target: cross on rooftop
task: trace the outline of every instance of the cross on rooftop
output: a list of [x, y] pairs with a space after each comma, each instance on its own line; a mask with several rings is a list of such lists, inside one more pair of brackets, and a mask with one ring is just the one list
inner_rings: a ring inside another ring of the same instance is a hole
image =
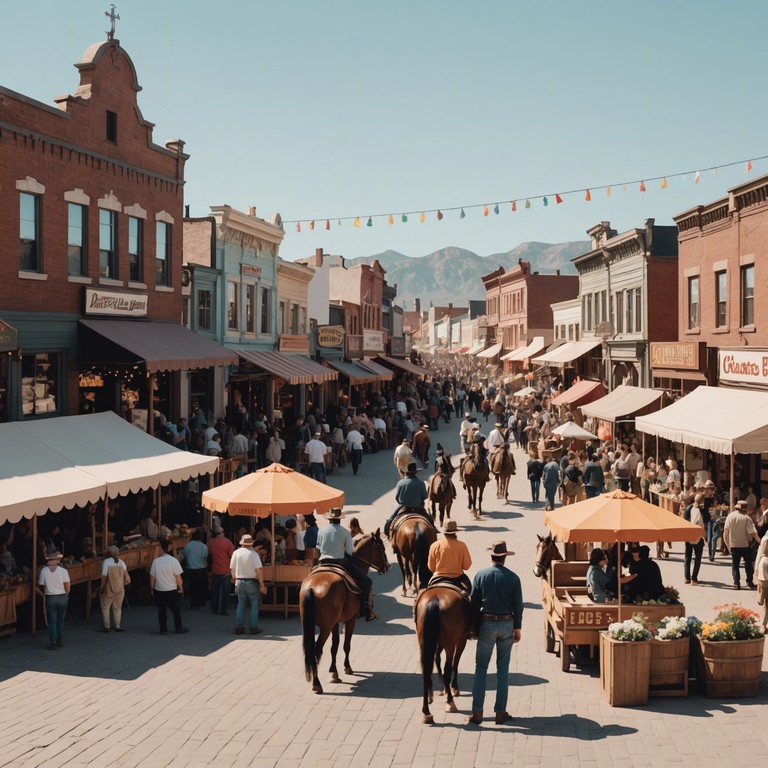
[[120, 16], [115, 13], [115, 4], [110, 4], [110, 10], [105, 12], [105, 16], [109, 18], [111, 22], [111, 29], [106, 33], [109, 40], [113, 40], [115, 32], [115, 24], [116, 20], [120, 20]]

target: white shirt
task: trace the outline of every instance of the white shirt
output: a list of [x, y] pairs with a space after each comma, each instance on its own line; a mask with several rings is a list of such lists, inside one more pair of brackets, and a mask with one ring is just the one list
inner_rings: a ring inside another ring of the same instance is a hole
[[253, 548], [247, 547], [241, 547], [233, 553], [230, 563], [230, 570], [235, 572], [235, 579], [258, 579], [257, 570], [262, 568], [262, 563], [258, 554]]
[[501, 432], [498, 428], [494, 428], [490, 433], [488, 437], [487, 443], [490, 453], [494, 453], [506, 443]]
[[349, 450], [358, 450], [362, 451], [363, 449], [364, 438], [360, 432], [354, 429], [349, 431], [347, 438], [347, 446]]
[[403, 414], [407, 414], [408, 410], [406, 405], [404, 401], [397, 401], [395, 404], [396, 410]]
[[59, 565], [51, 570], [47, 565], [42, 568], [38, 581], [38, 585], [44, 586], [44, 591], [46, 595], [63, 595], [67, 593], [64, 584], [70, 582], [70, 578], [66, 569]]
[[248, 439], [245, 435], [241, 434], [237, 434], [233, 439], [232, 446], [232, 452], [234, 455], [246, 453], [248, 452]]
[[222, 449], [220, 443], [214, 440], [209, 440], [206, 444], [205, 448], [206, 452], [210, 451], [214, 451], [217, 455], [221, 453]]
[[150, 576], [155, 578], [154, 588], [156, 591], [167, 592], [178, 590], [176, 575], [182, 575], [183, 571], [182, 566], [176, 558], [169, 554], [164, 554], [152, 561], [150, 572]]
[[212, 440], [214, 435], [217, 434], [217, 430], [213, 427], [207, 427], [204, 433], [204, 438], [206, 442]]
[[110, 567], [117, 565], [123, 570], [127, 570], [127, 567], [124, 561], [118, 559], [117, 564], [111, 556], [109, 556], [103, 560], [103, 563], [101, 576], [107, 576]]
[[386, 422], [379, 417], [374, 418], [372, 423], [375, 430], [386, 431]]
[[324, 463], [327, 450], [326, 445], [315, 437], [306, 444], [303, 452], [308, 455], [310, 463]]

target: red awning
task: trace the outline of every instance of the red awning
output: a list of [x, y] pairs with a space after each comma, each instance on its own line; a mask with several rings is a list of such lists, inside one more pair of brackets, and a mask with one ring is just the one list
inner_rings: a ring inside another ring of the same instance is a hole
[[582, 380], [577, 382], [567, 390], [554, 397], [550, 402], [554, 405], [569, 405], [572, 407], [578, 407], [603, 397], [607, 394], [607, 390], [603, 386], [601, 382], [589, 380]]
[[318, 383], [337, 379], [337, 373], [303, 355], [288, 354], [275, 351], [261, 351], [240, 349], [236, 352], [241, 358], [284, 380], [291, 385]]

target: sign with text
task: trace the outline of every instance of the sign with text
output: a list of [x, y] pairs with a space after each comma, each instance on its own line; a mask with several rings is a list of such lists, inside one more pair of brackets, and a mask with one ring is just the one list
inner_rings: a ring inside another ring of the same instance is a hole
[[279, 339], [279, 351], [301, 352], [305, 354], [309, 352], [309, 338], [305, 335], [298, 335], [280, 334]]
[[17, 349], [17, 330], [0, 319], [0, 349], [7, 350]]
[[91, 315], [130, 316], [135, 317], [146, 316], [148, 311], [148, 294], [131, 294], [107, 291], [99, 289], [85, 288], [85, 301], [84, 314]]
[[256, 277], [260, 277], [263, 270], [259, 267], [245, 264], [241, 264], [241, 275], [244, 275]]
[[383, 331], [371, 330], [363, 329], [363, 351], [367, 354], [384, 353], [384, 335]]
[[650, 357], [651, 367], [655, 369], [672, 369], [699, 370], [702, 357], [700, 350], [701, 342], [692, 341], [688, 342], [650, 342]]
[[739, 350], [720, 350], [718, 354], [719, 380], [724, 381], [753, 384], [768, 386], [768, 350]]
[[326, 348], [341, 347], [344, 345], [345, 337], [346, 333], [344, 327], [339, 325], [329, 325], [325, 326], [318, 326], [317, 331], [317, 342], [318, 346]]

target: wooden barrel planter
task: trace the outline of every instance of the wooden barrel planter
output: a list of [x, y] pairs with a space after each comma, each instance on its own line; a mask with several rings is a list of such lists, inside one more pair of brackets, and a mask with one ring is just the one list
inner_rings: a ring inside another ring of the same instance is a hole
[[688, 695], [690, 640], [689, 636], [673, 640], [663, 640], [651, 639], [649, 695], [653, 697], [684, 697]]
[[697, 637], [698, 647], [698, 675], [703, 687], [704, 695], [709, 698], [720, 697], [737, 698], [758, 696], [765, 641], [765, 637], [750, 640], [710, 642]]
[[649, 640], [635, 641], [621, 641], [612, 639], [604, 632], [600, 632], [600, 675], [602, 692], [611, 706], [634, 706], [647, 704], [649, 695], [651, 644]]

